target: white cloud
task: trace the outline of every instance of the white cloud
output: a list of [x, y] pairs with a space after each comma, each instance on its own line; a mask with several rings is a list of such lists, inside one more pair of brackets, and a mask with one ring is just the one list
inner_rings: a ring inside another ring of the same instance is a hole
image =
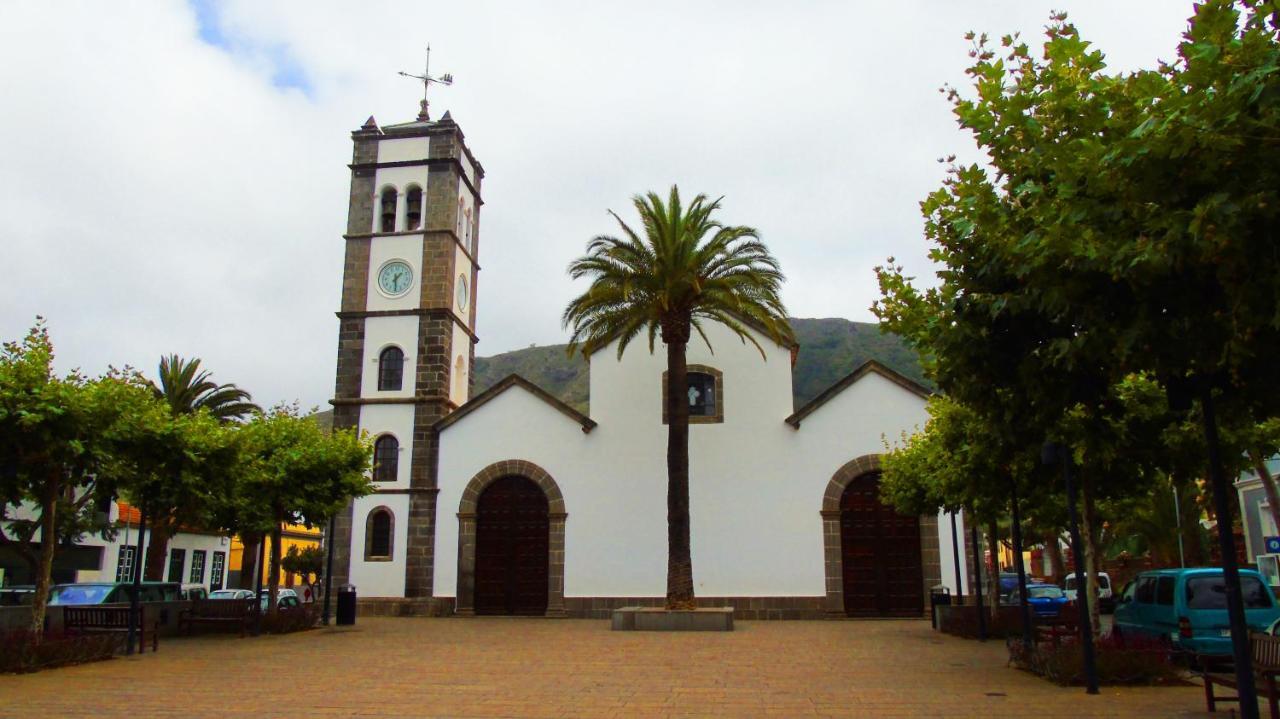
[[[928, 271], [917, 204], [943, 176], [935, 158], [969, 148], [937, 87], [963, 83], [968, 28], [1037, 38], [1052, 6], [1046, 2], [844, 4], [708, 3], [607, 4], [535, 3], [269, 3], [237, 0], [217, 7], [231, 51], [200, 41], [194, 9], [181, 3], [11, 3], [0, 8], [0, 130], [8, 140], [0, 177], [0, 337], [17, 338], [37, 313], [48, 316], [62, 365], [98, 372], [111, 362], [152, 370], [162, 352], [202, 357], [219, 380], [237, 382], [266, 402], [295, 398], [322, 405], [332, 392], [351, 132], [371, 113], [385, 124], [413, 117], [417, 88], [394, 71], [420, 69], [424, 43], [433, 42], [435, 69], [454, 73], [456, 85], [432, 93], [434, 114], [451, 109], [486, 170], [479, 309], [480, 355], [562, 340], [559, 312], [574, 290], [563, 271], [591, 235], [614, 230], [605, 209], [627, 210], [629, 195], [678, 182], [685, 191], [725, 195], [725, 220], [760, 227], [791, 279], [784, 296], [793, 315], [866, 319], [877, 289], [870, 268], [892, 254], [923, 275]], [[1173, 53], [1188, 5], [1159, 1], [1074, 3], [1073, 17], [1121, 70], [1147, 66]], [[308, 93], [274, 84], [285, 56], [305, 74]]]

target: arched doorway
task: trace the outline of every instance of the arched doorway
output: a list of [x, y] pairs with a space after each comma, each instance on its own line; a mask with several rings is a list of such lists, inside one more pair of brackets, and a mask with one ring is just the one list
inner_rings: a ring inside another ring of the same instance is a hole
[[923, 576], [920, 521], [916, 516], [899, 514], [879, 500], [879, 472], [868, 472], [853, 478], [844, 489], [839, 505], [840, 539], [844, 609], [848, 616], [904, 616], [919, 617], [923, 612]]
[[550, 550], [550, 522], [548, 498], [538, 484], [523, 476], [509, 475], [490, 482], [480, 494], [476, 505], [474, 610], [478, 614], [542, 615], [547, 612]]

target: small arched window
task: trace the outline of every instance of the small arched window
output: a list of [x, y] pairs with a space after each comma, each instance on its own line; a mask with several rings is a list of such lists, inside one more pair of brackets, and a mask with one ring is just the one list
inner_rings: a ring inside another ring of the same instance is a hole
[[406, 230], [415, 230], [421, 228], [422, 212], [422, 189], [416, 186], [410, 186], [407, 192]]
[[378, 507], [371, 511], [366, 520], [365, 561], [389, 561], [393, 555], [393, 542], [394, 518], [390, 510], [385, 507]]
[[373, 480], [377, 482], [396, 482], [398, 471], [398, 462], [399, 444], [397, 439], [391, 435], [383, 435], [376, 440], [374, 450]]
[[469, 248], [471, 244], [472, 228], [472, 223], [471, 219], [472, 215], [471, 209], [467, 208], [465, 212], [465, 238], [464, 245]]
[[384, 349], [379, 356], [378, 381], [378, 391], [397, 391], [402, 388], [404, 355], [401, 349], [393, 345]]
[[395, 232], [396, 217], [397, 193], [394, 188], [387, 188], [382, 191], [380, 202], [380, 232]]
[[462, 233], [464, 205], [463, 199], [459, 196], [458, 205], [458, 209], [456, 217], [456, 229], [455, 234], [461, 238]]

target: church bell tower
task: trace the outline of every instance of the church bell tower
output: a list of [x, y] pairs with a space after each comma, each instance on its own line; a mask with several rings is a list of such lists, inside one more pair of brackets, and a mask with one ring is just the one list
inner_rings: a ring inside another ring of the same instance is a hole
[[375, 440], [374, 494], [355, 500], [335, 521], [333, 586], [354, 582], [362, 597], [431, 597], [433, 583], [438, 441], [433, 424], [469, 399], [474, 358], [479, 215], [483, 169], [465, 145], [463, 133], [447, 111], [439, 120], [429, 120], [425, 99], [416, 121], [379, 127], [372, 116], [352, 134], [353, 151], [341, 305], [335, 393], [333, 400], [335, 428], [359, 428]]

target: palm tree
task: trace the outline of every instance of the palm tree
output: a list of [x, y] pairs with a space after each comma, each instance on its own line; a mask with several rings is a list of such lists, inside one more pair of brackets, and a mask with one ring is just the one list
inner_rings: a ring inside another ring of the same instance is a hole
[[214, 384], [209, 371], [200, 369], [201, 360], [197, 358], [188, 361], [175, 354], [161, 358], [159, 366], [160, 387], [152, 387], [157, 397], [166, 401], [174, 415], [193, 413], [202, 409], [207, 410], [214, 417], [224, 420], [238, 420], [262, 410], [252, 401], [251, 395], [233, 384]]
[[[166, 403], [174, 416], [194, 413], [204, 410], [217, 419], [227, 422], [239, 420], [262, 410], [252, 400], [250, 393], [232, 384], [217, 384], [212, 381], [210, 371], [200, 369], [201, 362], [199, 358], [187, 360], [175, 354], [161, 357], [158, 370], [159, 386], [152, 382], [152, 390], [156, 397]], [[171, 512], [160, 511], [149, 524], [153, 534], [147, 551], [144, 576], [151, 581], [162, 581], [169, 540], [177, 528], [178, 518]], [[248, 567], [250, 548], [246, 545], [245, 562]]]
[[643, 238], [611, 210], [622, 231], [621, 238], [601, 234], [588, 243], [586, 255], [569, 264], [569, 273], [575, 279], [589, 277], [592, 285], [566, 307], [561, 321], [573, 330], [568, 351], [580, 350], [585, 357], [617, 340], [619, 357], [640, 332], [646, 332], [651, 353], [658, 334], [667, 348], [668, 480], [668, 567], [666, 604], [669, 609], [690, 609], [695, 606], [690, 547], [687, 378], [686, 347], [694, 330], [711, 347], [702, 327], [705, 321], [719, 322], [766, 355], [747, 327], [755, 327], [776, 342], [789, 341], [793, 335], [778, 291], [784, 275], [753, 227], [724, 225], [711, 217], [721, 204], [699, 194], [687, 208], [682, 205], [677, 186], [673, 186], [665, 203], [655, 192], [632, 198], [641, 220]]

